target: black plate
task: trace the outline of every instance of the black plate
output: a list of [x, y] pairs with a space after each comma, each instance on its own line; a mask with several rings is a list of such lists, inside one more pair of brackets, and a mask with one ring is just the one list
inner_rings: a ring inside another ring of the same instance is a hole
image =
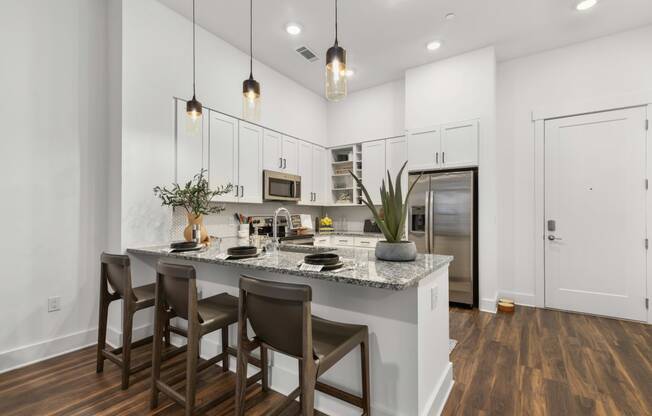
[[257, 248], [253, 246], [241, 246], [237, 247], [232, 247], [227, 250], [227, 253], [232, 256], [244, 256], [253, 255], [257, 254]]
[[319, 253], [315, 254], [311, 254], [304, 257], [304, 262], [308, 264], [317, 265], [322, 265], [327, 266], [334, 265], [340, 262], [340, 255], [333, 253]]
[[194, 241], [175, 241], [177, 242], [173, 242], [170, 244], [170, 248], [175, 249], [188, 249], [195, 248], [198, 244]]

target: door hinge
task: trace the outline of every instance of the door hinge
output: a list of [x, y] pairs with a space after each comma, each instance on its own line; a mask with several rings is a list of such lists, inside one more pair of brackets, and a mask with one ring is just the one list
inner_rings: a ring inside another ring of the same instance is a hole
[[645, 129], [648, 130], [649, 130], [649, 119], [646, 119], [645, 124]]
[[645, 299], [645, 303], [646, 309], [650, 310], [649, 309], [649, 298], [647, 298]]
[[647, 179], [645, 179], [645, 189], [648, 190], [649, 188], [649, 180]]
[[645, 241], [645, 249], [647, 250], [649, 247], [649, 239], [646, 238]]

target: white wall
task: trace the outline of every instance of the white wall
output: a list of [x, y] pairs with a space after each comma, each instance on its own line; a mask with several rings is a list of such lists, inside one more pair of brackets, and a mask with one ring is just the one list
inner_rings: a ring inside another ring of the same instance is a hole
[[592, 109], [598, 103], [611, 101], [615, 98], [652, 90], [652, 26], [643, 28], [501, 63], [497, 71], [498, 101], [497, 151], [498, 157], [498, 230], [500, 291], [523, 303], [534, 304], [535, 285], [534, 270], [535, 258], [534, 235], [535, 230], [534, 179], [534, 131], [531, 115], [532, 111], [549, 111], [566, 108], [583, 108]]
[[[123, 137], [122, 248], [165, 240], [169, 232], [171, 217], [169, 210], [162, 208], [152, 192], [154, 185], [171, 183], [174, 179], [174, 126], [173, 97], [190, 98], [192, 83], [192, 23], [154, 0], [123, 1]], [[263, 105], [260, 124], [321, 145], [326, 145], [327, 104], [324, 98], [306, 89], [264, 65], [254, 62], [254, 75], [261, 84]], [[197, 97], [205, 106], [237, 116], [242, 112], [241, 84], [248, 75], [248, 56], [205, 30], [197, 28]]]
[[403, 135], [405, 130], [404, 116], [405, 112], [405, 80], [397, 80], [371, 88], [351, 93], [342, 102], [328, 102], [328, 146], [335, 146], [359, 142], [392, 137]]
[[[3, 271], [0, 277], [0, 314], [3, 318], [0, 334], [0, 371], [96, 341], [99, 254], [107, 245], [107, 174], [110, 161], [107, 155], [107, 122], [106, 2], [101, 0], [65, 0], [53, 2], [32, 1], [4, 2], [0, 15], [2, 62], [0, 66], [0, 90], [4, 95], [0, 108], [0, 123], [3, 127], [3, 138], [0, 142], [0, 192], [3, 196], [0, 212], [4, 237], [0, 243], [0, 261]], [[61, 311], [47, 313], [47, 299], [52, 296], [61, 296]]]
[[415, 68], [406, 71], [405, 103], [405, 122], [407, 131], [452, 122], [479, 118], [480, 133], [479, 156], [479, 231], [479, 282], [480, 308], [484, 310], [494, 310], [498, 284], [497, 270], [496, 173], [496, 64], [494, 47], [483, 49]]

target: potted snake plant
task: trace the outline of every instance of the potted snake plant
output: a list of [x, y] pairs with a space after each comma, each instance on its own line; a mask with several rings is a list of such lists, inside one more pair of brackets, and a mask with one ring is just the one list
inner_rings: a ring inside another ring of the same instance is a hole
[[380, 191], [383, 216], [377, 209], [361, 179], [351, 171], [349, 172], [363, 191], [364, 195], [362, 202], [368, 207], [385, 238], [376, 245], [375, 254], [378, 259], [389, 261], [412, 261], [417, 257], [416, 243], [405, 240], [405, 226], [407, 215], [407, 201], [415, 185], [419, 181], [414, 181], [403, 200], [401, 177], [407, 164], [406, 160], [397, 175], [394, 184], [388, 170], [387, 175], [387, 184], [383, 179]]

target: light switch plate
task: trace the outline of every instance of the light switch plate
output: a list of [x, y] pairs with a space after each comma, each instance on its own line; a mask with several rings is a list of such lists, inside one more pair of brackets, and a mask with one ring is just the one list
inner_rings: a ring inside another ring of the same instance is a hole
[[52, 297], [48, 298], [48, 312], [60, 311], [60, 297], [56, 296], [57, 297]]
[[431, 310], [435, 310], [437, 306], [438, 302], [438, 286], [436, 285], [432, 287], [430, 292], [431, 296]]

